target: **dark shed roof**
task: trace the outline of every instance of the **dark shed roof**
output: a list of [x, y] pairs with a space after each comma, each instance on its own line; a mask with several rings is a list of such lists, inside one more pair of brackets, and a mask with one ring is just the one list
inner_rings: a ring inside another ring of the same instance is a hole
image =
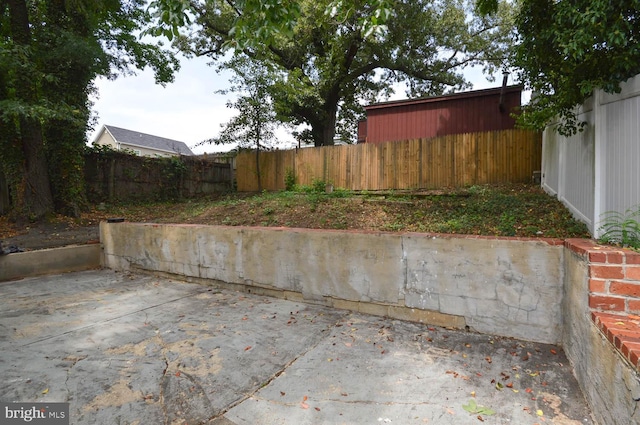
[[117, 142], [124, 143], [124, 144], [177, 153], [181, 155], [194, 155], [187, 145], [183, 142], [161, 137], [121, 128], [109, 125], [104, 125], [105, 129], [110, 132]]

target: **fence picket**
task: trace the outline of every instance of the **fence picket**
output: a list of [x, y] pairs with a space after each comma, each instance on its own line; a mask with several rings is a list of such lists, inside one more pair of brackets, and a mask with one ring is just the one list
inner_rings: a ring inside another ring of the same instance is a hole
[[[524, 130], [505, 130], [493, 132], [450, 135], [434, 138], [372, 144], [299, 149], [261, 153], [261, 174], [263, 178], [263, 190], [280, 190], [284, 188], [284, 177], [289, 169], [293, 172], [299, 184], [309, 185], [317, 179], [332, 183], [336, 187], [357, 190], [425, 189], [466, 186], [480, 184], [530, 181], [533, 172], [540, 170], [541, 158], [541, 137], [540, 133]], [[237, 182], [239, 191], [254, 191], [258, 189], [255, 174], [255, 153], [243, 152], [237, 156]]]

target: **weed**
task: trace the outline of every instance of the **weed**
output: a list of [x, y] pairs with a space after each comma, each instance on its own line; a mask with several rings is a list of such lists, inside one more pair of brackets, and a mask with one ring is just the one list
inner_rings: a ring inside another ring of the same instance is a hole
[[515, 236], [516, 234], [515, 223], [516, 225], [516, 219], [513, 213], [509, 212], [505, 212], [501, 214], [500, 219], [498, 226], [499, 232], [500, 230], [501, 235], [508, 236]]
[[602, 214], [603, 218], [599, 229], [603, 231], [600, 241], [606, 243], [612, 243], [635, 249], [640, 249], [640, 206], [637, 206], [635, 210], [632, 208], [628, 209], [623, 213], [612, 211], [606, 212]]
[[285, 172], [285, 190], [287, 191], [291, 191], [295, 190], [297, 182], [296, 176], [294, 171], [290, 168], [287, 168]]

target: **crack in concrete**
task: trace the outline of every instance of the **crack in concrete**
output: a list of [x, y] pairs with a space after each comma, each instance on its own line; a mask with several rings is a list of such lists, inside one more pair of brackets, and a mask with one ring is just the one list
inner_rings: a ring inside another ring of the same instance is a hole
[[89, 356], [83, 355], [85, 356], [68, 356], [62, 359], [68, 361], [72, 361], [72, 363], [67, 369], [66, 377], [64, 386], [67, 391], [67, 395], [65, 401], [65, 402], [69, 402], [70, 400], [69, 396], [72, 393], [68, 385], [69, 380], [72, 369], [76, 366], [76, 364], [83, 360], [87, 358]]
[[280, 376], [299, 359], [305, 356], [319, 346], [323, 342], [331, 336], [331, 330], [336, 329], [339, 327], [338, 325], [342, 326], [342, 322], [344, 318], [350, 316], [352, 312], [347, 312], [340, 316], [333, 325], [329, 326], [321, 332], [329, 331], [323, 338], [319, 338], [317, 342], [300, 353], [284, 365], [262, 383], [258, 385], [250, 392], [245, 394], [237, 400], [224, 408], [217, 414], [209, 418], [208, 422], [220, 419], [233, 408], [238, 405], [251, 398], [258, 398], [254, 396], [262, 389], [268, 386], [276, 379]]

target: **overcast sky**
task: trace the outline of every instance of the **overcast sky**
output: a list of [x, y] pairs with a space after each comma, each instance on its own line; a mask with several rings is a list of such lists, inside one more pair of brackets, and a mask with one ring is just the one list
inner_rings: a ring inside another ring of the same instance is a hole
[[[181, 59], [181, 68], [175, 78], [175, 82], [163, 87], [154, 83], [153, 73], [149, 71], [137, 72], [137, 76], [122, 76], [113, 81], [100, 78], [96, 82], [99, 93], [93, 108], [98, 117], [97, 125], [88, 137], [90, 143], [104, 124], [185, 142], [197, 155], [206, 152], [228, 151], [235, 146], [224, 146], [208, 145], [193, 147], [200, 141], [214, 137], [219, 133], [221, 124], [226, 122], [238, 112], [226, 107], [227, 97], [214, 92], [228, 87], [228, 76], [216, 73], [214, 67], [208, 66], [209, 59], [203, 58]], [[499, 87], [502, 81], [501, 75], [492, 83], [488, 82], [479, 70], [467, 73], [467, 78], [473, 82], [475, 89]], [[400, 90], [393, 99], [405, 99], [404, 92]], [[510, 78], [509, 84], [514, 84]]]

